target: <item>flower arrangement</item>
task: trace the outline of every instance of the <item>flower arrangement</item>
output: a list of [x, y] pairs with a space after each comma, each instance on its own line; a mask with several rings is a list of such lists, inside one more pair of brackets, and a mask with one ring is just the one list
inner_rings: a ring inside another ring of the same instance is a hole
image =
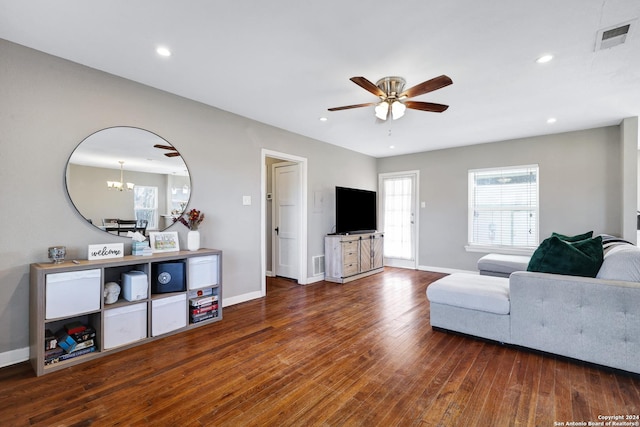
[[196, 209], [191, 209], [185, 218], [184, 216], [177, 217], [174, 221], [178, 221], [185, 225], [189, 229], [194, 231], [198, 229], [198, 227], [205, 217], [204, 213]]

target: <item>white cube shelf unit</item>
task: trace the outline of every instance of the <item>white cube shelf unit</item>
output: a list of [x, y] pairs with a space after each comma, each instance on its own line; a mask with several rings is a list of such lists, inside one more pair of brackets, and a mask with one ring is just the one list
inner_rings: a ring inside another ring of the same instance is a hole
[[[100, 260], [79, 260], [77, 264], [70, 261], [57, 264], [49, 263], [33, 263], [30, 268], [30, 363], [38, 376], [145, 343], [155, 339], [212, 323], [222, 319], [222, 251], [214, 249], [200, 249], [196, 251], [185, 251], [154, 254], [150, 256], [127, 256], [120, 258]], [[46, 348], [46, 331], [63, 331], [70, 325], [90, 326], [96, 332], [92, 342], [78, 342], [78, 349], [85, 343], [87, 348], [54, 356]], [[121, 291], [117, 302], [107, 304], [104, 297], [105, 284], [111, 282], [120, 283], [122, 275], [133, 271], [146, 273], [147, 292], [137, 292], [134, 301], [125, 299], [125, 293]], [[152, 285], [157, 278], [152, 277], [152, 272], [160, 263], [184, 263], [184, 289], [170, 292], [154, 293]], [[197, 310], [190, 306], [197, 299]]]

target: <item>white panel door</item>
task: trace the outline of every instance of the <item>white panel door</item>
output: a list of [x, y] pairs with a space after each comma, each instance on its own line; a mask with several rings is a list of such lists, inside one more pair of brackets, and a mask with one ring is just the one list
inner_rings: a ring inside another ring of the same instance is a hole
[[275, 198], [274, 209], [274, 228], [275, 258], [274, 262], [275, 270], [275, 275], [298, 280], [299, 271], [298, 248], [300, 207], [299, 203], [299, 164], [287, 164], [280, 167], [277, 163], [274, 167], [274, 194]]

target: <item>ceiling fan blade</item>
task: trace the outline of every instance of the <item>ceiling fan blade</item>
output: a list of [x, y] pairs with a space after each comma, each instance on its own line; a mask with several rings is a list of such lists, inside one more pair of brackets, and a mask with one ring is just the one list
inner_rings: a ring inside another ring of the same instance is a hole
[[385, 92], [373, 83], [367, 79], [363, 77], [351, 77], [350, 80], [366, 90], [379, 97], [386, 97]]
[[178, 151], [174, 148], [176, 147], [165, 145], [155, 144], [154, 147], [157, 148], [174, 151]]
[[409, 98], [421, 95], [441, 88], [452, 84], [452, 79], [445, 75], [441, 75], [441, 76], [428, 80], [410, 88], [401, 93], [397, 98], [401, 98], [405, 97]]
[[442, 112], [448, 109], [449, 106], [441, 104], [425, 102], [413, 101], [404, 101], [404, 103], [407, 108], [424, 111], [433, 112]]
[[365, 107], [369, 106], [376, 105], [376, 103], [363, 103], [365, 104], [360, 104], [344, 106], [340, 107], [329, 108], [328, 111], [336, 111], [350, 109], [354, 108]]
[[181, 155], [176, 151], [176, 152], [165, 153], [163, 154], [167, 157], [177, 157]]

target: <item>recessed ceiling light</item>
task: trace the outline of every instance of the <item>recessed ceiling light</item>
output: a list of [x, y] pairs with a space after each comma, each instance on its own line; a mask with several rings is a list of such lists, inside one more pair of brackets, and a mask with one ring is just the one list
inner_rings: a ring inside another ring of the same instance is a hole
[[547, 119], [547, 123], [550, 124], [552, 124], [556, 122], [557, 120], [557, 119], [552, 117], [552, 118]]
[[171, 52], [168, 48], [161, 46], [156, 49], [157, 54], [158, 54], [161, 56], [167, 57], [171, 56]]
[[535, 61], [538, 63], [545, 63], [549, 62], [553, 59], [553, 55], [548, 54], [540, 57]]
[[326, 117], [320, 117], [319, 120], [323, 122], [329, 121], [328, 120], [328, 118]]
[[388, 147], [391, 149], [394, 149], [395, 147], [396, 146], [392, 145]]

